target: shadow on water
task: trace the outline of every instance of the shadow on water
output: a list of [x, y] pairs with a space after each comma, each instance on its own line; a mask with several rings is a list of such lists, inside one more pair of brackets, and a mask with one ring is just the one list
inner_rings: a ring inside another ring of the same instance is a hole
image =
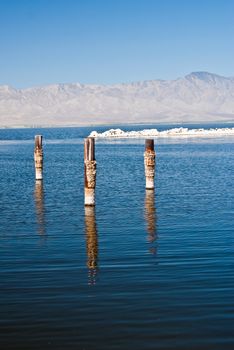
[[95, 207], [90, 206], [86, 206], [85, 209], [85, 222], [86, 244], [87, 257], [88, 277], [88, 284], [91, 285], [95, 285], [97, 280], [98, 268], [98, 237], [95, 212]]
[[40, 236], [44, 236], [46, 235], [45, 222], [45, 213], [44, 200], [44, 196], [43, 181], [41, 180], [36, 180], [35, 182], [34, 195], [35, 207], [36, 213], [36, 217], [38, 228], [38, 233]]
[[155, 202], [155, 191], [152, 189], [146, 189], [145, 194], [145, 205], [144, 210], [147, 233], [147, 241], [148, 241], [150, 245], [149, 252], [154, 255], [156, 255], [157, 251], [156, 250], [155, 242], [157, 238], [157, 220]]

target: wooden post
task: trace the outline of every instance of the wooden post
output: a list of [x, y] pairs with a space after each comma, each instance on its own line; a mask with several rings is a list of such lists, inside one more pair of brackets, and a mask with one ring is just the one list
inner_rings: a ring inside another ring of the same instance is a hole
[[154, 140], [152, 139], [146, 139], [145, 142], [144, 162], [145, 169], [146, 185], [146, 189], [154, 189], [154, 182], [155, 164], [155, 154], [156, 156], [154, 149]]
[[94, 206], [95, 204], [95, 196], [96, 174], [96, 170], [95, 149], [95, 139], [90, 137], [85, 139], [84, 148], [84, 179], [85, 187], [84, 200], [84, 204], [87, 206]]
[[42, 135], [36, 135], [35, 138], [34, 158], [35, 164], [35, 176], [36, 180], [42, 180], [43, 161], [43, 157], [42, 142]]

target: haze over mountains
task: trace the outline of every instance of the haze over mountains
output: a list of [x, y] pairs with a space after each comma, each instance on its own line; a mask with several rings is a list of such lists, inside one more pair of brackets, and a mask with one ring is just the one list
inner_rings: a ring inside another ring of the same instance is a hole
[[175, 80], [157, 80], [111, 85], [86, 85], [78, 83], [66, 84], [57, 84], [40, 87], [35, 87], [24, 89], [17, 89], [4, 85], [0, 86], [0, 126], [51, 126], [96, 124], [142, 123], [173, 122], [177, 123], [196, 122], [229, 122], [234, 121], [234, 77], [225, 77], [205, 72], [196, 72]]

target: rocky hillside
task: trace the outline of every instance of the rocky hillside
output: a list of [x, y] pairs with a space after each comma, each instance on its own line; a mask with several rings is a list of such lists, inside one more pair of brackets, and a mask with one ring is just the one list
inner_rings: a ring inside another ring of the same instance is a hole
[[162, 80], [145, 81], [126, 84], [106, 85], [85, 85], [77, 83], [71, 84], [60, 84], [22, 89], [15, 89], [9, 86], [0, 86], [0, 126], [71, 125], [114, 123], [181, 122], [193, 122], [234, 121], [234, 78], [228, 78], [205, 72], [196, 72], [179, 79], [166, 81]]

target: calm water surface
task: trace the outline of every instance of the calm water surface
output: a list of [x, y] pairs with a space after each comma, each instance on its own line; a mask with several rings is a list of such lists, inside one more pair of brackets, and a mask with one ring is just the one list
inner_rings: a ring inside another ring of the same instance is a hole
[[[96, 158], [98, 167], [95, 209], [83, 207], [83, 139], [93, 128], [68, 128], [64, 129], [36, 129], [0, 130], [0, 166], [1, 172], [0, 189], [0, 273], [1, 277], [0, 300], [0, 348], [29, 350], [40, 349], [93, 349], [98, 350], [127, 349], [234, 349], [234, 343], [234, 186], [234, 138], [165, 139], [155, 140], [157, 156], [156, 187], [155, 192], [145, 190], [143, 159], [144, 140], [101, 140], [96, 142]], [[35, 183], [33, 158], [34, 136], [37, 132], [44, 134], [44, 183]]]

